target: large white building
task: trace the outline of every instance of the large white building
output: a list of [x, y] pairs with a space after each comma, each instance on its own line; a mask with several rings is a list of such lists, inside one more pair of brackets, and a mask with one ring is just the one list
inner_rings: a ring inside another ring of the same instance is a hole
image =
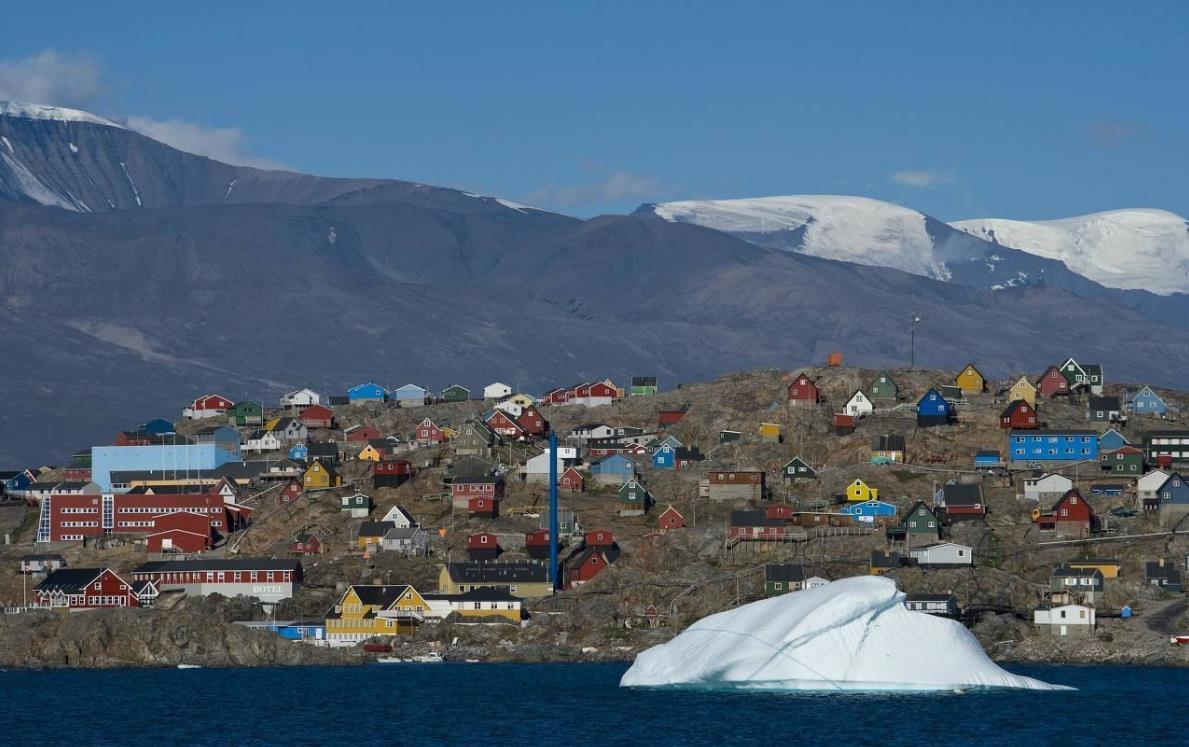
[[303, 570], [300, 561], [265, 558], [237, 558], [164, 561], [144, 563], [132, 571], [133, 581], [153, 581], [161, 592], [179, 589], [189, 595], [204, 596], [216, 593], [226, 597], [246, 596], [258, 598], [261, 602], [274, 603], [292, 597], [301, 584]]
[[501, 382], [494, 382], [484, 387], [483, 392], [483, 396], [485, 400], [493, 400], [502, 399], [510, 396], [514, 393], [511, 387]]
[[304, 388], [281, 395], [280, 406], [287, 409], [300, 409], [314, 405], [321, 404], [322, 400], [321, 395], [309, 388]]
[[1076, 604], [1070, 604], [1049, 608], [1036, 609], [1034, 613], [1034, 622], [1038, 627], [1052, 635], [1060, 636], [1083, 635], [1091, 634], [1096, 624], [1095, 608]]
[[1058, 498], [1073, 488], [1074, 482], [1069, 478], [1059, 474], [1045, 474], [1038, 478], [1024, 479], [1024, 499], [1039, 501]]

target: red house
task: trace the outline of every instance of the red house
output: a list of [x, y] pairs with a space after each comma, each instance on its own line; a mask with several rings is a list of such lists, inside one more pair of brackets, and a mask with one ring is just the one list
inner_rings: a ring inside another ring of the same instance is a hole
[[608, 566], [609, 562], [602, 551], [593, 548], [584, 551], [575, 559], [569, 569], [569, 587], [577, 586], [588, 582], [594, 578]]
[[289, 503], [298, 498], [303, 494], [304, 488], [301, 480], [295, 478], [289, 480], [280, 493], [279, 498], [280, 503]]
[[497, 536], [489, 532], [477, 532], [468, 538], [467, 548], [469, 557], [473, 561], [484, 561], [497, 559], [502, 549], [499, 545]]
[[558, 485], [559, 489], [574, 492], [584, 492], [584, 480], [580, 472], [574, 467], [569, 467], [558, 477]]
[[792, 406], [809, 406], [819, 404], [821, 400], [821, 394], [819, 389], [813, 381], [805, 374], [800, 374], [787, 388], [788, 403]]
[[545, 393], [539, 400], [540, 403], [545, 404], [556, 405], [565, 404], [567, 397], [567, 391], [562, 388], [555, 388]]
[[1070, 394], [1070, 389], [1069, 382], [1061, 371], [1055, 366], [1049, 366], [1037, 382], [1037, 389], [1041, 396], [1051, 398], [1059, 396], [1066, 396]]
[[507, 413], [497, 409], [492, 411], [485, 421], [486, 425], [494, 432], [504, 437], [511, 438], [521, 438], [525, 432], [523, 428]]
[[413, 478], [414, 471], [413, 466], [408, 460], [383, 460], [372, 463], [373, 487], [398, 487]]
[[539, 529], [525, 534], [525, 544], [526, 552], [531, 558], [538, 559], [544, 559], [549, 557], [550, 551], [550, 537], [548, 529]]
[[473, 517], [493, 519], [498, 517], [499, 513], [499, 501], [492, 498], [480, 497], [474, 497], [467, 500], [467, 511], [469, 517]]
[[835, 413], [833, 417], [834, 430], [836, 435], [848, 435], [854, 432], [856, 419], [854, 415], [848, 415], [840, 413]]
[[1098, 525], [1098, 518], [1090, 505], [1076, 489], [1071, 489], [1064, 494], [1049, 512], [1034, 512], [1034, 522], [1040, 530], [1053, 530], [1058, 536], [1069, 537], [1088, 537]]
[[210, 550], [213, 545], [211, 523], [208, 514], [187, 510], [181, 510], [152, 517], [154, 531], [146, 536], [147, 551], [151, 553], [197, 553]]
[[682, 407], [661, 410], [658, 414], [658, 422], [661, 427], [671, 426], [681, 421], [689, 411], [689, 405], [683, 405]]
[[427, 417], [418, 425], [415, 434], [415, 440], [419, 443], [425, 445], [443, 443], [445, 439], [442, 429]]
[[670, 505], [662, 512], [658, 518], [658, 528], [663, 531], [670, 531], [685, 528], [685, 520], [683, 515]]
[[140, 599], [133, 586], [108, 568], [71, 568], [54, 571], [34, 589], [33, 605], [40, 607], [83, 609], [110, 607], [141, 607]]
[[765, 508], [765, 516], [767, 519], [792, 520], [796, 512], [793, 506], [782, 503], [776, 503], [770, 505]]
[[472, 498], [488, 498], [497, 502], [504, 497], [505, 485], [502, 478], [491, 476], [456, 478], [451, 486], [452, 503], [457, 507], [465, 507]]
[[188, 408], [183, 409], [183, 416], [193, 419], [200, 419], [218, 416], [226, 413], [234, 404], [230, 399], [217, 394], [207, 394], [195, 399]]
[[332, 409], [320, 404], [316, 404], [305, 408], [301, 413], [300, 418], [301, 423], [309, 429], [318, 428], [332, 428], [334, 423], [334, 413]]
[[515, 420], [516, 424], [527, 433], [534, 436], [542, 435], [548, 431], [548, 423], [534, 406], [528, 406], [523, 408], [520, 415]]
[[344, 435], [347, 442], [352, 443], [364, 443], [368, 441], [381, 439], [380, 431], [375, 427], [371, 425], [357, 425], [346, 429]]
[[584, 538], [585, 547], [590, 548], [609, 549], [614, 547], [615, 543], [613, 533], [607, 530], [598, 529], [587, 532]]
[[1038, 429], [1040, 425], [1037, 410], [1025, 400], [1014, 400], [1009, 404], [1000, 417], [1000, 425], [1001, 429], [1025, 430]]
[[321, 554], [324, 550], [324, 546], [320, 539], [314, 534], [303, 533], [296, 536], [290, 546], [289, 553], [296, 555], [312, 555]]

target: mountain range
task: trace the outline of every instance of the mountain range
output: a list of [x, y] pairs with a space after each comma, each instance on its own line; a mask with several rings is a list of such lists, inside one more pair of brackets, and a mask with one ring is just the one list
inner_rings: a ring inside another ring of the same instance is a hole
[[[0, 463], [61, 460], [74, 449], [109, 441], [115, 431], [157, 416], [175, 417], [190, 398], [209, 391], [272, 402], [284, 388], [310, 385], [329, 394], [370, 379], [391, 387], [411, 382], [437, 389], [458, 382], [474, 389], [497, 378], [529, 391], [604, 376], [658, 375], [666, 387], [736, 369], [809, 365], [840, 349], [851, 363], [879, 366], [907, 363], [911, 314], [919, 314], [915, 359], [922, 365], [956, 367], [972, 359], [991, 377], [1040, 368], [1066, 355], [1105, 365], [1108, 376], [1168, 385], [1189, 385], [1189, 338], [1181, 295], [1109, 288], [1073, 272], [1064, 263], [973, 235], [913, 211], [859, 198], [772, 198], [807, 205], [800, 229], [774, 233], [682, 220], [673, 202], [585, 220], [454, 189], [383, 179], [338, 179], [228, 165], [171, 148], [125, 127], [84, 112], [9, 104], [0, 106], [0, 363], [12, 396], [0, 416]], [[861, 251], [869, 234], [882, 242], [864, 258]], [[849, 256], [827, 256], [828, 237]]]

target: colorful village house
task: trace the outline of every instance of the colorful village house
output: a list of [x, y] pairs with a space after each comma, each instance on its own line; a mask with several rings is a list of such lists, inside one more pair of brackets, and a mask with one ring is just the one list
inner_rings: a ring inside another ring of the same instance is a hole
[[372, 464], [372, 473], [373, 487], [397, 488], [412, 479], [414, 472], [412, 463], [406, 460], [382, 460]]
[[938, 508], [940, 515], [948, 523], [953, 523], [961, 521], [982, 519], [986, 514], [986, 506], [981, 483], [962, 484], [949, 480], [934, 494], [934, 505]]
[[297, 499], [303, 494], [304, 490], [301, 480], [295, 479], [290, 479], [281, 490], [279, 497], [280, 503], [289, 503]]
[[508, 397], [512, 395], [513, 391], [512, 387], [497, 381], [485, 386], [483, 390], [483, 396], [484, 400], [500, 400]]
[[1104, 473], [1109, 473], [1113, 475], [1124, 475], [1137, 478], [1143, 474], [1144, 458], [1142, 450], [1128, 445], [1112, 451], [1100, 453], [1099, 459], [1100, 467]]
[[322, 404], [322, 395], [309, 388], [303, 388], [298, 390], [285, 393], [280, 398], [279, 403], [281, 408], [293, 412], [302, 412], [308, 407]]
[[973, 457], [973, 464], [976, 469], [992, 469], [1002, 467], [1004, 463], [1000, 452], [992, 450], [978, 450]]
[[1099, 436], [1099, 453], [1113, 451], [1132, 444], [1115, 428], [1113, 427], [1108, 429]]
[[1009, 401], [1025, 401], [1031, 406], [1035, 406], [1037, 395], [1037, 387], [1025, 376], [1021, 376], [1010, 388], [1008, 394]]
[[51, 573], [34, 588], [33, 595], [33, 606], [46, 608], [89, 609], [111, 607], [142, 607], [142, 596], [137, 593], [137, 587], [122, 578], [109, 568], [63, 568]]
[[1091, 394], [1100, 395], [1102, 394], [1105, 381], [1104, 380], [1103, 370], [1101, 364], [1085, 364], [1083, 368], [1086, 374], [1087, 378], [1088, 387]]
[[1159, 499], [1159, 511], [1161, 524], [1166, 527], [1173, 527], [1178, 525], [1185, 516], [1189, 514], [1189, 483], [1176, 472], [1172, 472], [1163, 482], [1156, 492]]
[[818, 475], [816, 470], [809, 465], [801, 456], [796, 456], [784, 465], [781, 470], [784, 480], [789, 481], [800, 479], [816, 479]]
[[907, 547], [912, 548], [937, 543], [940, 539], [941, 533], [940, 522], [936, 514], [922, 501], [918, 500], [908, 510], [900, 522], [900, 527], [903, 533]]
[[332, 488], [341, 486], [341, 478], [333, 468], [325, 464], [319, 459], [314, 459], [307, 467], [303, 475], [303, 487], [307, 490]]
[[735, 430], [721, 430], [718, 434], [717, 439], [720, 444], [739, 441], [742, 437], [742, 432]]
[[861, 390], [856, 390], [847, 401], [843, 409], [843, 413], [856, 417], [862, 417], [874, 412], [874, 406], [870, 398]]
[[845, 494], [848, 502], [862, 502], [878, 499], [878, 490], [870, 487], [861, 479], [856, 479], [847, 486]]
[[873, 441], [871, 447], [872, 451], [871, 462], [875, 464], [904, 463], [906, 456], [906, 444], [904, 436], [897, 434], [886, 434], [876, 437]]
[[774, 596], [803, 589], [806, 578], [802, 565], [793, 563], [784, 563], [780, 564], [765, 564], [764, 569], [764, 596]]
[[1119, 396], [1105, 396], [1092, 394], [1087, 397], [1086, 419], [1090, 422], [1103, 423], [1118, 422], [1122, 420], [1122, 408]]
[[294, 538], [290, 545], [289, 550], [290, 554], [299, 556], [310, 555], [318, 555], [324, 553], [324, 546], [321, 540], [316, 534], [308, 533], [299, 533]]
[[638, 481], [630, 478], [618, 491], [618, 499], [620, 506], [619, 515], [624, 517], [645, 515], [654, 501], [650, 492]]
[[525, 538], [525, 550], [527, 555], [531, 558], [540, 560], [547, 559], [550, 555], [550, 534], [548, 529], [542, 528], [526, 533]]
[[414, 632], [430, 610], [429, 606], [419, 592], [410, 585], [352, 585], [340, 596], [326, 620], [326, 638], [333, 643], [357, 643], [376, 637], [410, 634]]
[[230, 399], [218, 394], [207, 394], [197, 398], [187, 407], [183, 409], [182, 415], [184, 419], [197, 420], [218, 417], [224, 417], [234, 404]]
[[496, 519], [499, 515], [499, 501], [488, 497], [472, 497], [467, 500], [467, 509], [468, 517], [475, 518]]
[[1128, 408], [1131, 413], [1138, 415], [1150, 415], [1164, 417], [1168, 412], [1168, 406], [1160, 396], [1155, 393], [1150, 386], [1144, 386], [1129, 399]]
[[636, 461], [621, 454], [612, 454], [596, 460], [591, 463], [589, 468], [593, 482], [598, 485], [613, 486], [619, 486], [636, 475]]
[[955, 383], [961, 390], [963, 395], [972, 394], [980, 394], [986, 392], [986, 382], [985, 378], [973, 363], [968, 363], [959, 373], [956, 377]]
[[372, 509], [372, 499], [368, 495], [361, 493], [357, 493], [350, 495], [342, 496], [340, 500], [341, 510], [350, 516], [356, 518], [366, 518], [370, 513]]
[[536, 598], [550, 596], [553, 592], [553, 584], [549, 577], [547, 564], [529, 560], [511, 562], [505, 561], [476, 563], [472, 562], [446, 562], [439, 571], [438, 592], [442, 594], [461, 594], [475, 589], [486, 588], [502, 589], [522, 598]]
[[485, 561], [496, 560], [502, 551], [496, 535], [490, 532], [478, 532], [473, 534], [468, 538], [467, 545], [468, 557], [473, 561]]
[[782, 436], [782, 429], [781, 425], [776, 423], [762, 422], [759, 427], [759, 434], [763, 442], [772, 443], [780, 443]]
[[1071, 392], [1070, 382], [1057, 366], [1049, 366], [1041, 376], [1037, 384], [1038, 393], [1045, 398], [1051, 399], [1061, 396], [1068, 396]]
[[686, 404], [675, 408], [669, 408], [661, 409], [658, 413], [658, 423], [661, 428], [665, 428], [676, 424], [684, 418], [690, 409], [690, 405]]
[[305, 462], [309, 456], [309, 450], [305, 443], [299, 442], [291, 446], [287, 454], [287, 458], [296, 462]]
[[415, 439], [419, 444], [426, 445], [437, 444], [442, 443], [445, 439], [442, 429], [429, 418], [427, 416], [417, 427], [415, 433]]
[[1000, 428], [1007, 430], [1033, 430], [1041, 427], [1038, 414], [1034, 405], [1023, 399], [1018, 399], [1010, 402], [1000, 416]]
[[899, 390], [898, 386], [887, 371], [886, 370], [878, 372], [869, 387], [868, 391], [872, 400], [881, 401], [893, 401], [898, 398]]
[[787, 397], [789, 406], [814, 406], [821, 403], [821, 394], [817, 384], [803, 373], [798, 375], [787, 388]]
[[917, 421], [918, 427], [928, 427], [951, 424], [953, 419], [952, 406], [936, 389], [930, 388], [917, 403]]
[[442, 399], [446, 402], [464, 402], [470, 400], [470, 390], [460, 385], [455, 384], [448, 387], [442, 391]]
[[373, 382], [366, 382], [350, 388], [347, 392], [347, 399], [350, 404], [373, 402], [383, 402], [387, 399], [388, 393], [386, 389]]
[[263, 407], [261, 403], [245, 400], [234, 404], [228, 411], [228, 418], [231, 423], [237, 426], [262, 425], [263, 420]]
[[1009, 434], [1012, 461], [1098, 461], [1098, 433], [1086, 430], [1072, 430], [1064, 431], [1048, 430], [1022, 431], [1012, 430]]
[[1091, 506], [1076, 489], [1071, 489], [1060, 498], [1049, 511], [1043, 512], [1038, 509], [1033, 511], [1033, 520], [1039, 531], [1054, 531], [1058, 537], [1073, 538], [1086, 538], [1098, 527], [1098, 519]]
[[848, 435], [854, 432], [856, 425], [856, 417], [842, 413], [835, 413], [833, 416], [833, 427], [835, 435], [840, 436]]
[[570, 466], [558, 477], [558, 486], [560, 490], [571, 492], [583, 492], [585, 488], [585, 481], [581, 474], [576, 467]]
[[[485, 475], [470, 475], [456, 477], [451, 484], [451, 491], [452, 505], [456, 508], [464, 508], [469, 511], [472, 507], [471, 500], [477, 498], [484, 498], [497, 503], [505, 496], [505, 482], [502, 477], [487, 474]], [[486, 503], [482, 505], [484, 509], [489, 508]]]
[[1089, 384], [1089, 378], [1085, 370], [1072, 358], [1067, 358], [1058, 368], [1067, 381], [1071, 391], [1076, 391], [1080, 389], [1087, 388]]
[[548, 431], [549, 425], [540, 412], [534, 405], [521, 406], [521, 411], [519, 415], [514, 418], [517, 425], [526, 433], [533, 436], [544, 436]]
[[1085, 558], [1066, 562], [1067, 567], [1078, 569], [1093, 569], [1099, 571], [1105, 580], [1113, 580], [1119, 578], [1122, 568], [1122, 562], [1116, 559], [1086, 559]]
[[674, 531], [686, 527], [685, 517], [670, 504], [658, 517], [658, 529], [663, 532]]
[[839, 509], [840, 513], [853, 517], [856, 522], [867, 524], [884, 524], [890, 522], [895, 518], [897, 511], [896, 507], [892, 504], [876, 500], [870, 500], [856, 503], [851, 503]]
[[309, 429], [318, 428], [328, 429], [334, 427], [334, 413], [332, 409], [326, 406], [319, 404], [314, 404], [302, 410], [299, 418], [301, 423]]
[[765, 491], [766, 479], [766, 472], [758, 470], [711, 470], [706, 480], [706, 496], [711, 500], [719, 501], [724, 500], [745, 500], [757, 502], [763, 499]]
[[652, 396], [658, 394], [658, 378], [655, 376], [636, 376], [631, 378], [630, 391], [630, 396]]
[[363, 443], [381, 438], [381, 432], [373, 425], [360, 424], [346, 428], [344, 431], [345, 440], [349, 443]]
[[390, 399], [396, 401], [400, 407], [420, 407], [425, 405], [428, 397], [428, 389], [412, 384], [406, 384], [394, 390], [390, 395]]

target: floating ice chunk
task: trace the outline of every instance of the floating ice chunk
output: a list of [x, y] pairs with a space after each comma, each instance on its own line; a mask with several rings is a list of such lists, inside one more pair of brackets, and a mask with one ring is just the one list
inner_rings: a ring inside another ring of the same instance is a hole
[[842, 579], [814, 589], [777, 596], [704, 618], [667, 643], [642, 652], [622, 678], [621, 686], [693, 686], [780, 690], [853, 691], [924, 691], [978, 688], [1068, 689], [1006, 672], [989, 659], [973, 635], [958, 622], [906, 609], [903, 595], [891, 580], [873, 577]]

